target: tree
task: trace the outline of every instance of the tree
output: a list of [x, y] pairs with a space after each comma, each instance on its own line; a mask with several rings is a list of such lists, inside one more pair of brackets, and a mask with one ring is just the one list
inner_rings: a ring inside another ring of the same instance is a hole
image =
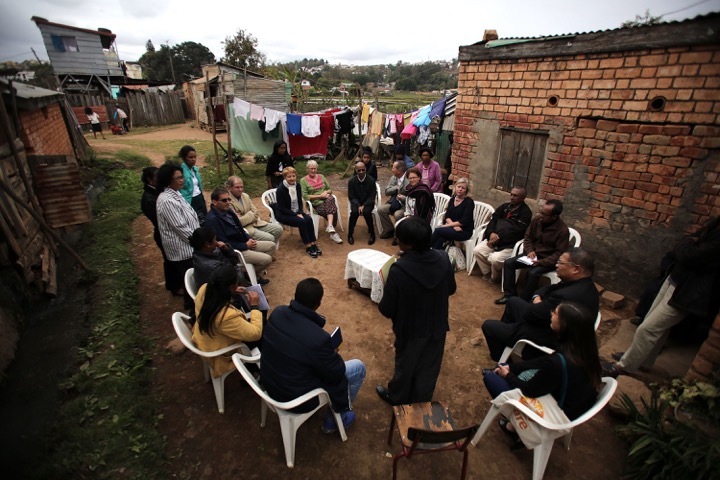
[[260, 69], [265, 66], [266, 56], [257, 50], [257, 39], [240, 28], [234, 37], [226, 37], [223, 43], [225, 56], [222, 59], [222, 61], [241, 68]]
[[160, 49], [156, 51], [152, 41], [148, 40], [146, 44], [146, 51], [138, 61], [142, 67], [145, 78], [151, 81], [162, 82], [176, 82], [180, 84], [190, 79], [202, 76], [202, 64], [215, 63], [215, 58], [211, 51], [203, 45], [195, 42], [189, 41], [170, 47], [169, 45], [161, 45]]
[[197, 78], [202, 76], [202, 65], [207, 64], [215, 63], [215, 56], [208, 48], [201, 44], [192, 41], [188, 41], [172, 47], [173, 66], [175, 70], [177, 81], [181, 83], [190, 79], [190, 77]]
[[657, 24], [662, 22], [662, 16], [655, 17], [650, 14], [650, 10], [648, 8], [643, 15], [636, 15], [634, 20], [629, 20], [622, 23], [621, 27], [626, 28], [633, 27], [637, 27]]

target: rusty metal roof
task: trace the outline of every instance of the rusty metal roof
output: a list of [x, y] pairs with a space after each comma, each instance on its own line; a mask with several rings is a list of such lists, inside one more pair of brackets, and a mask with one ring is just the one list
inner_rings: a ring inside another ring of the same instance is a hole
[[91, 212], [89, 203], [82, 187], [78, 165], [73, 161], [68, 161], [67, 157], [61, 156], [28, 156], [28, 161], [31, 166], [35, 191], [40, 201], [46, 222], [53, 228], [57, 228], [86, 223], [91, 220]]

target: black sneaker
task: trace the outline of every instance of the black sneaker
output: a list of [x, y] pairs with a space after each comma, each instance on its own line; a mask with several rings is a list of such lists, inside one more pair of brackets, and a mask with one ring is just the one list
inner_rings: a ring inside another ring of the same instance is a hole
[[318, 256], [316, 249], [312, 246], [306, 248], [306, 252], [309, 255], [313, 258], [317, 258]]
[[270, 284], [270, 280], [264, 278], [258, 275], [258, 276], [257, 280], [259, 285], [263, 286], [268, 284], [269, 282]]
[[322, 255], [323, 252], [322, 251], [317, 244], [315, 244], [312, 246], [317, 254], [318, 255]]

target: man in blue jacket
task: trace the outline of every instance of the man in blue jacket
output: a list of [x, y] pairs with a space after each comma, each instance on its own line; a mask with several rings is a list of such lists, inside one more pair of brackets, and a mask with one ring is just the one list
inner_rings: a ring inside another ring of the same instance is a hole
[[[366, 371], [364, 363], [356, 358], [345, 362], [332, 345], [330, 334], [323, 329], [326, 319], [315, 311], [320, 307], [324, 291], [321, 282], [314, 278], [306, 278], [297, 284], [294, 298], [289, 305], [275, 308], [263, 330], [262, 367], [262, 382], [271, 398], [283, 402], [289, 401], [317, 388], [326, 390], [330, 398], [333, 410], [341, 414], [344, 427], [349, 427], [356, 419], [352, 404], [362, 386]], [[337, 431], [334, 417], [329, 410], [322, 425], [323, 432], [330, 433]], [[292, 410], [298, 412], [309, 412], [319, 404], [315, 398]]]
[[211, 228], [215, 231], [218, 240], [241, 252], [246, 262], [253, 265], [256, 269], [258, 274], [258, 283], [262, 285], [269, 284], [269, 280], [262, 278], [259, 274], [271, 264], [277, 245], [271, 241], [257, 241], [251, 238], [243, 227], [238, 217], [231, 207], [229, 191], [223, 187], [217, 187], [211, 194], [212, 206], [206, 217], [204, 226]]

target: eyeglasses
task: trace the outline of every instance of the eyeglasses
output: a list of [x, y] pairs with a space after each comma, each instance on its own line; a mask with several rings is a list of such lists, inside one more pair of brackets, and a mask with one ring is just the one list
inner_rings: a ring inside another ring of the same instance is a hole
[[225, 203], [230, 202], [230, 198], [220, 198], [222, 199], [218, 199], [217, 201]]
[[557, 260], [556, 265], [569, 265], [578, 266], [578, 264], [571, 262], [564, 262], [558, 261]]
[[367, 170], [365, 169], [360, 169], [356, 170], [357, 173], [364, 172]]
[[172, 180], [175, 180], [184, 179], [184, 176], [180, 175], [182, 176], [176, 176], [172, 177]]

